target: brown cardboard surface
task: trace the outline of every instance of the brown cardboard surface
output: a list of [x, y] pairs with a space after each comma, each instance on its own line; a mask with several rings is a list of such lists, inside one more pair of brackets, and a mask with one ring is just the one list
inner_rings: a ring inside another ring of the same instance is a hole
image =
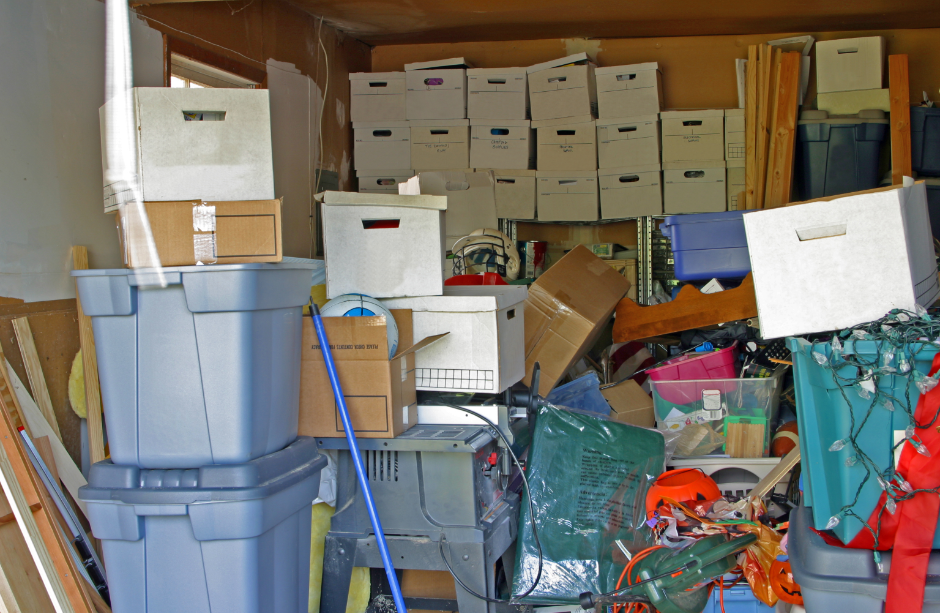
[[[385, 438], [397, 436], [416, 424], [416, 399], [411, 317], [411, 310], [392, 310], [399, 331], [399, 345], [404, 348], [389, 361], [385, 317], [325, 317], [324, 324], [351, 419], [357, 436], [368, 438]], [[303, 324], [299, 434], [318, 437], [341, 437], [344, 432], [316, 334], [311, 321], [305, 317]]]
[[579, 245], [536, 280], [530, 288], [524, 311], [526, 358], [526, 376], [524, 380], [529, 385], [535, 362], [539, 362], [541, 371], [539, 392], [545, 397], [570, 367], [592, 343], [596, 335], [607, 323], [617, 304], [630, 288], [629, 282], [584, 246]]
[[630, 379], [615, 386], [601, 389], [602, 394], [611, 406], [610, 418], [615, 421], [653, 429], [655, 425], [655, 417], [653, 400], [634, 380]]
[[[197, 201], [167, 202], [144, 202], [156, 247], [162, 266], [179, 266], [194, 265], [198, 262], [223, 264], [269, 262], [280, 262], [283, 255], [281, 235], [281, 200], [258, 201], [203, 202]], [[115, 215], [126, 266], [134, 268], [133, 250], [124, 248], [124, 242], [129, 235], [129, 243], [143, 240], [138, 228], [128, 227], [126, 234], [122, 231], [125, 219], [120, 211]], [[214, 207], [214, 231], [194, 230], [194, 208], [197, 204]], [[195, 245], [206, 241], [208, 253], [216, 261], [204, 260], [206, 250], [198, 254]]]

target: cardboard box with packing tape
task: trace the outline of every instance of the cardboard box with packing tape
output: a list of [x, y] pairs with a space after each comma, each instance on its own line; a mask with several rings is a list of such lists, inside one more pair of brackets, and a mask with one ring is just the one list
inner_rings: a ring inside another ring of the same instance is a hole
[[[392, 311], [398, 330], [398, 349], [390, 358], [385, 317], [324, 317], [323, 321], [356, 436], [366, 438], [391, 438], [399, 435], [417, 423], [417, 406], [415, 382], [415, 353], [444, 337], [446, 333], [413, 342], [412, 311], [405, 309]], [[309, 318], [304, 318], [302, 336], [299, 435], [334, 438], [345, 436], [315, 330]]]
[[[231, 264], [280, 262], [283, 256], [281, 226], [281, 200], [216, 202], [212, 201], [148, 202], [144, 203], [157, 253], [163, 266], [184, 266], [200, 264]], [[125, 265], [132, 268], [152, 265], [147, 254], [147, 239], [133, 205], [128, 205], [116, 213], [115, 217]]]

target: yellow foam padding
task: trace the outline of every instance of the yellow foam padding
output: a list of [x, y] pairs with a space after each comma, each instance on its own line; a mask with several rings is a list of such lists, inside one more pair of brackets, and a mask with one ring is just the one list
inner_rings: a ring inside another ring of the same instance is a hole
[[[325, 284], [311, 286], [311, 298], [314, 304], [321, 308], [328, 302], [326, 295], [326, 288]], [[309, 306], [303, 306], [303, 314], [309, 316]]]
[[[312, 527], [308, 613], [319, 613], [325, 541], [326, 535], [330, 528], [330, 519], [334, 513], [334, 508], [324, 503], [313, 505], [312, 512]], [[364, 613], [368, 605], [371, 590], [369, 568], [353, 568], [346, 609], [346, 613]]]
[[82, 354], [81, 348], [73, 360], [68, 381], [68, 389], [69, 399], [72, 409], [80, 418], [85, 419], [87, 414]]

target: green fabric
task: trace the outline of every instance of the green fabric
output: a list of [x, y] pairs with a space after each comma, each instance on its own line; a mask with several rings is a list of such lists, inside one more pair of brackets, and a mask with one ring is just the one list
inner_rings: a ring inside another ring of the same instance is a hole
[[[615, 550], [618, 561], [624, 559], [615, 542], [619, 540], [634, 553], [651, 545], [649, 529], [645, 525], [645, 499], [649, 486], [662, 471], [665, 458], [664, 438], [662, 433], [549, 406], [540, 408], [526, 470], [536, 514], [536, 524], [543, 553], [543, 567], [538, 586], [522, 602], [552, 604], [576, 604], [582, 592], [602, 593], [614, 589], [624, 562], [614, 562]], [[538, 553], [530, 526], [529, 506], [524, 498], [521, 511], [513, 595], [517, 598], [532, 586], [538, 567]]]

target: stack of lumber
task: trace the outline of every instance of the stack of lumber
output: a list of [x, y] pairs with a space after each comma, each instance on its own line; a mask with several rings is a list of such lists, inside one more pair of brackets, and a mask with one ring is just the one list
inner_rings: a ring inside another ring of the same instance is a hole
[[745, 172], [745, 209], [777, 208], [791, 201], [800, 82], [801, 53], [785, 52], [766, 44], [749, 46], [746, 79], [745, 104], [745, 149], [746, 153]]

